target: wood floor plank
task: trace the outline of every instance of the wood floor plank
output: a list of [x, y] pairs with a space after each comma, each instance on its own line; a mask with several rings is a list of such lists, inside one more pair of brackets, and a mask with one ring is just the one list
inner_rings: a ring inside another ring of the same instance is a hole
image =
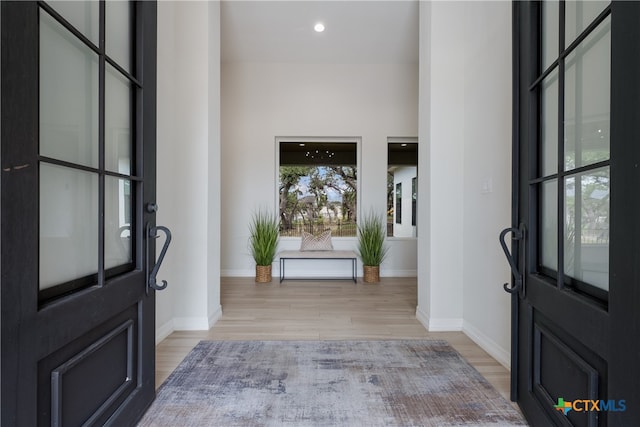
[[445, 339], [505, 397], [509, 399], [510, 372], [461, 332], [429, 332], [416, 320], [415, 313], [417, 302], [417, 283], [415, 278], [383, 278], [379, 284], [355, 284], [349, 281], [286, 281], [282, 283], [256, 284], [252, 278], [221, 278], [221, 292], [222, 316], [210, 331], [176, 331], [156, 346], [156, 387], [160, 385], [200, 340], [358, 340], [381, 339]]

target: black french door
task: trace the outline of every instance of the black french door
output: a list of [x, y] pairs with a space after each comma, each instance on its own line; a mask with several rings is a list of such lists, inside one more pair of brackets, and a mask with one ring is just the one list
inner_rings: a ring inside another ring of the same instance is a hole
[[15, 2], [0, 2], [1, 60], [1, 204], [2, 403], [1, 424], [11, 426], [133, 425], [154, 398], [155, 290], [147, 285], [155, 254], [155, 244], [146, 246], [155, 229], [156, 3], [151, 1]]
[[508, 290], [512, 292], [512, 398], [517, 401], [531, 425], [622, 426], [640, 425], [640, 271], [640, 203], [637, 198], [640, 175], [640, 2], [517, 1], [513, 2], [514, 56], [514, 181], [513, 228], [503, 234], [512, 237], [512, 271], [516, 277]]

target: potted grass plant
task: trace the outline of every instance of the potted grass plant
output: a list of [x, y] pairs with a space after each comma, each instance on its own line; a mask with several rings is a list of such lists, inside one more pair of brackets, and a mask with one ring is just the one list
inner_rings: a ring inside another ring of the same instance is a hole
[[261, 210], [253, 214], [251, 222], [249, 227], [250, 231], [250, 237], [249, 244], [252, 255], [256, 263], [256, 282], [263, 283], [267, 283], [272, 281], [272, 264], [275, 259], [279, 236], [279, 220], [276, 216], [266, 211]]
[[364, 282], [371, 283], [379, 282], [380, 278], [379, 271], [380, 265], [387, 255], [388, 248], [384, 244], [386, 233], [385, 221], [383, 217], [371, 212], [358, 222], [358, 240], [357, 251], [363, 263], [363, 278]]

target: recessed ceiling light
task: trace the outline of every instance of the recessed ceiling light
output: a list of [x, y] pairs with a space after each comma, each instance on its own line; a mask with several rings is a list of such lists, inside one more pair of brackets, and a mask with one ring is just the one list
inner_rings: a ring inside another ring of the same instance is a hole
[[321, 23], [316, 23], [314, 27], [314, 30], [317, 32], [323, 32], [325, 30], [325, 26]]

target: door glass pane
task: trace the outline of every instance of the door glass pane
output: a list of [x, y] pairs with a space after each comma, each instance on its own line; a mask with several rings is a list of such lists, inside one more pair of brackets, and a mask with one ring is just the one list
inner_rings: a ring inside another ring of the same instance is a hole
[[107, 176], [105, 179], [105, 268], [108, 269], [112, 267], [129, 263], [132, 261], [131, 218], [132, 212], [131, 181]]
[[105, 82], [105, 166], [107, 170], [128, 175], [131, 170], [131, 161], [132, 143], [131, 139], [132, 101], [132, 90], [131, 83], [126, 79], [114, 68], [106, 65]]
[[96, 273], [98, 269], [98, 175], [69, 168], [41, 163], [40, 168], [40, 289], [44, 289], [49, 287]]
[[40, 105], [39, 109], [40, 121], [40, 155], [93, 167], [98, 167], [98, 56], [46, 13], [40, 11]]
[[542, 6], [542, 71], [547, 68], [558, 58], [559, 36], [559, 1], [543, 1]]
[[97, 46], [99, 45], [99, 4], [98, 0], [72, 1], [57, 1], [46, 2], [66, 20]]
[[550, 175], [558, 172], [558, 80], [558, 72], [554, 70], [543, 82], [541, 96], [541, 136], [542, 176]]
[[541, 245], [541, 261], [542, 265], [557, 272], [558, 264], [558, 223], [557, 180], [551, 180], [541, 184], [541, 193], [540, 197], [541, 205], [540, 223], [541, 229], [540, 235]]
[[127, 1], [109, 1], [105, 3], [106, 23], [105, 33], [106, 41], [106, 51], [108, 56], [114, 60], [124, 69], [129, 72], [132, 72], [131, 61], [132, 50], [131, 49], [131, 36], [132, 32], [131, 27], [132, 21], [131, 4]]
[[577, 1], [573, 0], [565, 2], [565, 46], [569, 46], [606, 7], [611, 1], [592, 0], [586, 1]]
[[566, 58], [565, 85], [565, 171], [609, 159], [610, 101], [611, 21], [610, 16]]
[[574, 278], [606, 290], [608, 289], [609, 258], [610, 190], [609, 167], [570, 177], [565, 180], [565, 247], [564, 251], [565, 265], [565, 273]]

